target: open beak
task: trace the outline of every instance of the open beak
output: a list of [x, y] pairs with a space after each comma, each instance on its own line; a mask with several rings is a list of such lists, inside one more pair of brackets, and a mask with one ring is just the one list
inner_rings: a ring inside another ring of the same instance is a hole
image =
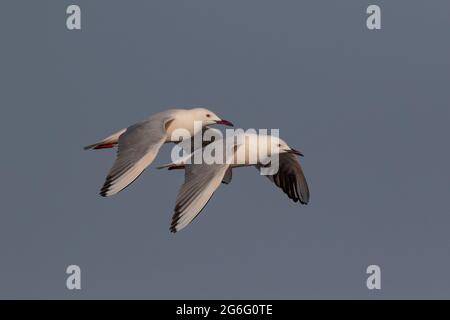
[[224, 120], [217, 120], [216, 123], [219, 124], [225, 125], [228, 126], [232, 126], [230, 127], [234, 126], [230, 121]]
[[289, 149], [289, 153], [291, 153], [295, 154], [299, 156], [303, 156], [301, 157], [305, 156], [299, 151], [292, 148], [291, 149], [290, 151]]

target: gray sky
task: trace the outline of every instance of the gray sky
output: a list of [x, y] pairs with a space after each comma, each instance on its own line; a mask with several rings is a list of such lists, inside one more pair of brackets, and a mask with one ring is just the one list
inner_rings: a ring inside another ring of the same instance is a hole
[[[266, 0], [196, 1], [31, 1], [3, 0], [0, 5], [0, 76], [1, 134], [3, 138], [0, 231], [0, 298], [450, 298], [449, 171], [450, 70], [449, 1], [282, 1]], [[303, 207], [292, 202], [254, 169], [240, 169], [230, 185], [220, 187], [200, 217], [180, 233], [172, 234], [168, 230], [177, 191], [183, 179], [182, 173], [156, 171], [155, 165], [168, 162], [170, 149], [167, 145], [151, 167], [134, 184], [114, 198], [101, 198], [97, 193], [114, 158], [114, 151], [87, 152], [81, 147], [166, 108], [206, 106], [241, 128], [279, 128], [281, 137], [306, 154], [302, 161], [311, 191], [311, 204]], [[82, 8], [82, 31], [67, 31], [65, 8], [74, 2]], [[67, 291], [65, 268], [72, 263], [82, 267], [82, 291]], [[382, 30], [368, 31], [365, 24], [367, 5], [378, 4], [382, 10]], [[382, 290], [369, 291], [366, 287], [366, 267], [372, 263], [381, 266]]]

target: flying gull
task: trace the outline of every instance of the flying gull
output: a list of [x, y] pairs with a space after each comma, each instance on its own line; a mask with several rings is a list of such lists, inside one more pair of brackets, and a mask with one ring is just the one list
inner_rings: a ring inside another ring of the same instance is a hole
[[179, 142], [179, 140], [173, 142], [172, 133], [178, 129], [186, 129], [192, 137], [200, 131], [194, 124], [195, 121], [201, 121], [202, 126], [217, 124], [232, 126], [231, 122], [220, 118], [210, 110], [202, 108], [187, 109], [173, 109], [158, 113], [143, 121], [121, 130], [96, 143], [84, 147], [84, 149], [99, 149], [112, 148], [118, 146], [117, 157], [112, 167], [100, 192], [100, 195], [105, 197], [113, 195], [121, 191], [133, 182], [154, 160], [160, 148], [164, 143], [175, 142]]
[[[232, 180], [232, 168], [253, 166], [261, 171], [269, 165], [262, 157], [256, 163], [249, 160], [265, 145], [269, 145], [272, 150], [277, 150], [278, 158], [278, 170], [266, 176], [291, 199], [302, 204], [308, 204], [310, 196], [308, 186], [301, 166], [297, 156], [304, 156], [300, 152], [288, 146], [286, 142], [274, 136], [245, 133], [241, 133], [233, 137], [233, 151], [231, 155], [227, 155], [222, 164], [215, 163], [211, 164], [204, 162], [197, 164], [187, 163], [188, 157], [177, 163], [171, 163], [158, 168], [181, 169], [185, 169], [185, 180], [178, 193], [170, 230], [175, 233], [187, 226], [203, 209], [221, 183], [229, 184]], [[228, 138], [212, 142], [211, 147], [215, 144], [225, 144]], [[243, 150], [239, 148], [245, 148], [245, 157], [237, 157], [237, 153]], [[197, 150], [189, 156], [193, 158], [195, 152], [199, 152], [203, 150]], [[275, 156], [275, 151], [270, 154]]]

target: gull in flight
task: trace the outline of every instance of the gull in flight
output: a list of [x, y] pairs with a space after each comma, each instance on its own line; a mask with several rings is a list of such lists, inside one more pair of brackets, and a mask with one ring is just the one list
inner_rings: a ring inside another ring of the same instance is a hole
[[210, 110], [203, 108], [194, 108], [189, 110], [183, 109], [173, 109], [158, 113], [143, 121], [121, 130], [96, 143], [84, 147], [84, 149], [101, 149], [118, 147], [117, 156], [113, 165], [99, 194], [105, 197], [113, 195], [121, 191], [133, 182], [154, 160], [160, 148], [164, 143], [177, 142], [172, 140], [172, 133], [178, 129], [184, 129], [188, 131], [191, 136], [196, 135], [202, 128], [197, 128], [193, 123], [200, 120], [203, 126], [218, 124], [232, 126], [231, 122], [220, 118]]
[[[201, 152], [205, 147], [197, 149], [190, 156], [158, 168], [181, 169], [185, 169], [185, 180], [178, 193], [170, 230], [175, 233], [185, 227], [199, 215], [221, 183], [227, 184], [231, 182], [233, 168], [250, 166], [254, 166], [260, 171], [268, 167], [268, 159], [258, 158], [259, 150], [268, 145], [272, 151], [271, 156], [278, 155], [278, 170], [266, 176], [291, 199], [302, 204], [308, 204], [310, 196], [308, 186], [297, 156], [304, 156], [300, 152], [288, 146], [286, 142], [274, 136], [266, 135], [259, 135], [255, 133], [238, 133], [233, 136], [232, 151], [230, 155], [226, 155], [223, 164], [214, 163], [208, 164], [204, 161], [198, 165], [193, 161], [186, 160], [192, 158], [196, 152]], [[226, 144], [225, 140], [231, 138], [229, 137], [209, 143], [208, 147], [220, 144]], [[240, 157], [236, 155], [243, 151], [244, 156]], [[249, 159], [258, 159], [256, 162]]]

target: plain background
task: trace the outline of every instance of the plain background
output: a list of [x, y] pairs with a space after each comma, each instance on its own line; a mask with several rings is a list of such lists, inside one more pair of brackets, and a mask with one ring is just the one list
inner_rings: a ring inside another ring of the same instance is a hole
[[[450, 173], [449, 129], [450, 111], [450, 1], [437, 1], [316, 1], [233, 0], [147, 1], [34, 1], [2, 0], [0, 6], [0, 79], [1, 132], [0, 298], [290, 298], [450, 298]], [[183, 173], [157, 171], [154, 166], [168, 162], [170, 147], [166, 146], [153, 165], [134, 184], [115, 197], [103, 199], [97, 194], [113, 161], [115, 151], [84, 151], [81, 147], [169, 107], [206, 106], [241, 128], [279, 128], [281, 137], [306, 154], [302, 161], [311, 191], [311, 203], [306, 207], [292, 202], [254, 169], [240, 169], [229, 186], [222, 186], [199, 217], [188, 228], [174, 235], [168, 230], [177, 191], [183, 180]], [[72, 263], [82, 267], [82, 291], [67, 291], [65, 270]], [[382, 30], [370, 32], [366, 27], [366, 7], [376, 3], [382, 8]], [[82, 9], [82, 31], [66, 30], [66, 6], [75, 3]], [[372, 263], [381, 266], [382, 290], [369, 291], [366, 287], [366, 267]]]

